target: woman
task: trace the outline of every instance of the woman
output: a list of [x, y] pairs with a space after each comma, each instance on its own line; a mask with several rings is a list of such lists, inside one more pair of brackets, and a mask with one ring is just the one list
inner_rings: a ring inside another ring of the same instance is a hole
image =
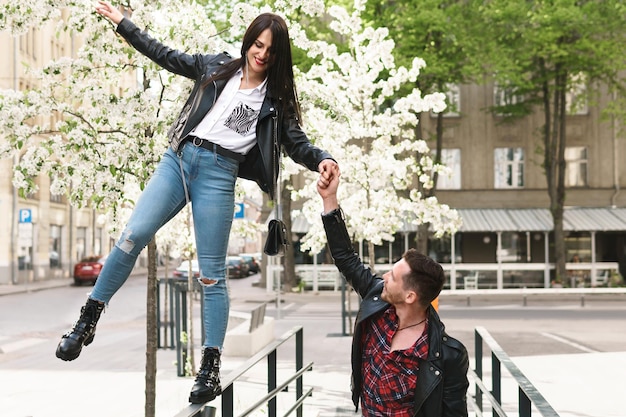
[[169, 71], [196, 80], [193, 89], [177, 120], [168, 133], [170, 144], [150, 181], [140, 197], [121, 237], [110, 254], [76, 324], [61, 339], [55, 355], [66, 362], [78, 357], [83, 346], [90, 344], [94, 337], [96, 324], [104, 307], [129, 276], [138, 255], [158, 230], [181, 210], [189, 199], [192, 203], [197, 251], [204, 297], [203, 317], [205, 330], [201, 366], [190, 395], [191, 403], [209, 402], [221, 393], [219, 375], [220, 357], [227, 327], [229, 304], [225, 279], [225, 260], [234, 207], [234, 190], [237, 176], [253, 180], [273, 198], [276, 185], [280, 147], [295, 161], [320, 174], [326, 181], [339, 169], [329, 154], [312, 145], [299, 125], [299, 108], [294, 81], [288, 29], [283, 19], [271, 13], [261, 14], [250, 24], [242, 40], [241, 58], [235, 59], [226, 54], [211, 55], [187, 54], [167, 47], [140, 30], [116, 8], [105, 1], [99, 1], [95, 10], [118, 26], [116, 31], [138, 51]]

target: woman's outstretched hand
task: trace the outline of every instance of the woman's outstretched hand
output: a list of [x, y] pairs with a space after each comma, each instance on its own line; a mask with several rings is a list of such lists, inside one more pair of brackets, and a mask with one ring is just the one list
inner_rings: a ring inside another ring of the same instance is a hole
[[326, 187], [331, 181], [333, 176], [340, 176], [340, 170], [338, 164], [334, 160], [330, 159], [326, 159], [321, 161], [318, 167], [318, 171], [320, 174], [320, 181], [319, 186]]
[[95, 7], [96, 12], [101, 15], [107, 18], [115, 24], [119, 24], [124, 17], [124, 16], [119, 9], [114, 7], [108, 2], [103, 0], [99, 0], [97, 5]]

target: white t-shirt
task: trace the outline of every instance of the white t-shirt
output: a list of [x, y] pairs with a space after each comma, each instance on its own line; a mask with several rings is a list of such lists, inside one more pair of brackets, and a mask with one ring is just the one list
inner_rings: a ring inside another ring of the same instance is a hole
[[256, 143], [256, 127], [261, 107], [265, 98], [267, 79], [258, 86], [252, 89], [239, 89], [244, 72], [240, 68], [227, 83], [212, 109], [207, 113], [203, 119], [189, 134], [208, 140], [225, 148], [241, 154], [246, 154]]

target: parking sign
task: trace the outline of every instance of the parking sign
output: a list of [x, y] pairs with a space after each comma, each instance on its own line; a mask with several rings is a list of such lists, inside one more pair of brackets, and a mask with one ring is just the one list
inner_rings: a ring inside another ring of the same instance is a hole
[[32, 223], [32, 213], [31, 209], [20, 209], [19, 212], [19, 223]]
[[235, 219], [243, 219], [244, 217], [244, 204], [242, 203], [235, 203], [234, 218]]

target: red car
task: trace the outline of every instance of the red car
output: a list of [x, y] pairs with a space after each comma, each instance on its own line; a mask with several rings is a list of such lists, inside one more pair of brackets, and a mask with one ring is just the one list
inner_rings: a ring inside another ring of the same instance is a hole
[[84, 258], [78, 263], [74, 266], [74, 272], [73, 276], [75, 285], [81, 285], [86, 282], [94, 285], [99, 275], [105, 260], [105, 258], [101, 256], [91, 256]]

